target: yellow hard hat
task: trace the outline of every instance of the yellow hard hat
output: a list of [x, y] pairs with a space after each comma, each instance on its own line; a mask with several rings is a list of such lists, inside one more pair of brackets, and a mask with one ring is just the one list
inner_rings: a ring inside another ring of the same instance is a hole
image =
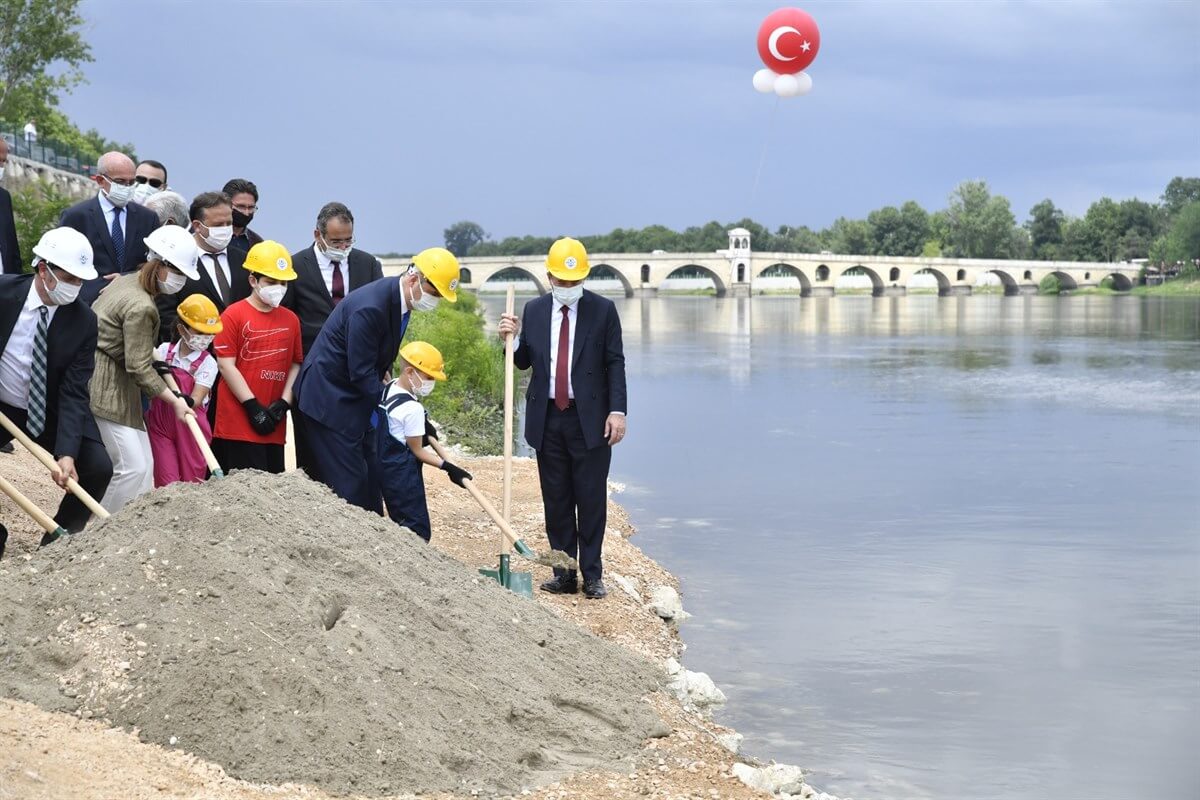
[[551, 275], [561, 280], [574, 281], [586, 278], [590, 270], [586, 249], [582, 243], [573, 238], [563, 237], [554, 242], [549, 251], [546, 261], [546, 266]]
[[221, 332], [223, 327], [218, 310], [214, 302], [205, 295], [197, 293], [188, 296], [177, 307], [178, 318], [192, 328], [204, 334], [217, 334]]
[[427, 342], [419, 341], [407, 343], [400, 351], [401, 358], [410, 365], [436, 380], [443, 381], [447, 379], [444, 370], [444, 363], [443, 356], [437, 348]]
[[460, 268], [457, 259], [451, 252], [444, 248], [434, 247], [422, 251], [413, 257], [413, 263], [420, 272], [438, 291], [441, 296], [450, 302], [455, 302], [457, 298], [456, 290], [459, 284]]
[[264, 240], [251, 247], [244, 262], [244, 267], [247, 271], [281, 281], [290, 281], [297, 279], [297, 274], [293, 269], [291, 256], [286, 248], [280, 243], [270, 240]]

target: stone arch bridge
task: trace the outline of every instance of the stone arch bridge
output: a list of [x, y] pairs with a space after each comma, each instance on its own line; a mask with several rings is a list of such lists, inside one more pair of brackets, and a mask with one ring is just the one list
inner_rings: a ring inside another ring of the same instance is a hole
[[[935, 277], [940, 295], [968, 294], [986, 273], [997, 275], [1007, 295], [1035, 293], [1043, 279], [1054, 274], [1066, 290], [1095, 285], [1111, 276], [1115, 290], [1130, 290], [1138, 278], [1138, 265], [1121, 263], [997, 260], [753, 252], [732, 250], [713, 253], [647, 253], [589, 254], [593, 275], [619, 279], [627, 296], [655, 294], [669, 277], [704, 275], [712, 279], [718, 296], [753, 294], [755, 281], [764, 276], [796, 276], [801, 296], [834, 295], [836, 281], [848, 272], [869, 277], [873, 296], [905, 295], [910, 279], [919, 273]], [[549, 290], [543, 255], [523, 256], [471, 257], [460, 259], [462, 288], [477, 289], [501, 272], [512, 270], [525, 274], [541, 294]], [[385, 272], [397, 274], [408, 262], [398, 259], [384, 259]]]

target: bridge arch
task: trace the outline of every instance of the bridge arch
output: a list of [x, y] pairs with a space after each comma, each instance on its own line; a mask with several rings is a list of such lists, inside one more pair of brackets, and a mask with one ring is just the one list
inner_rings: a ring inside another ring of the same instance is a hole
[[1048, 274], [1052, 275], [1058, 279], [1061, 289], [1066, 290], [1074, 290], [1078, 288], [1078, 284], [1074, 277], [1067, 273], [1059, 271], [1054, 271]]
[[471, 283], [472, 277], [470, 269], [464, 267], [460, 267], [459, 283], [462, 285], [470, 285]]
[[592, 266], [588, 276], [587, 280], [607, 280], [616, 279], [621, 284], [625, 297], [634, 297], [634, 288], [626, 276], [623, 271], [607, 263], [599, 263]]
[[[937, 292], [939, 296], [944, 296], [950, 294], [951, 282], [948, 276], [940, 270], [931, 267], [927, 267], [914, 272], [910, 277], [910, 284], [912, 277], [919, 275], [931, 275], [936, 279], [937, 285]], [[957, 273], [957, 280], [961, 281], [965, 279], [965, 270], [960, 269]]]
[[714, 285], [717, 297], [723, 297], [727, 291], [727, 287], [720, 274], [708, 267], [693, 263], [685, 263], [672, 268], [663, 280], [669, 280], [673, 278], [686, 278], [691, 277], [687, 272], [698, 272], [711, 279]]
[[[996, 275], [1000, 280], [1004, 290], [1004, 295], [1014, 295], [1019, 294], [1019, 286], [1017, 281], [1012, 275], [1005, 271], [1000, 269], [992, 269], [987, 272]], [[1025, 274], [1030, 277], [1025, 277], [1026, 281], [1031, 279], [1031, 273], [1027, 271]]]
[[800, 296], [805, 297], [810, 296], [812, 291], [812, 282], [808, 276], [801, 268], [786, 262], [776, 262], [769, 265], [754, 275], [754, 279], [776, 277], [781, 277], [781, 273], [794, 276], [798, 279], [800, 286]]
[[506, 283], [516, 280], [529, 279], [535, 286], [536, 290], [539, 295], [547, 293], [550, 289], [544, 282], [545, 272], [540, 275], [523, 266], [516, 264], [510, 264], [488, 275], [481, 283], [479, 289], [490, 283]]
[[1112, 272], [1101, 280], [1112, 279], [1112, 288], [1117, 291], [1130, 291], [1133, 287], [1133, 281], [1127, 275], [1117, 272]]
[[835, 287], [837, 280], [845, 276], [865, 275], [870, 279], [872, 286], [872, 296], [882, 296], [884, 291], [884, 281], [878, 272], [872, 268], [860, 263], [850, 266], [840, 271], [835, 279]]

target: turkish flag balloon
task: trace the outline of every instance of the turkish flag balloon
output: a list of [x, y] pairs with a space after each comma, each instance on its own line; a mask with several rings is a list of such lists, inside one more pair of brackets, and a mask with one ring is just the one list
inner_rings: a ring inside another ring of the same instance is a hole
[[819, 49], [820, 37], [818, 27], [810, 15], [798, 8], [783, 8], [770, 13], [760, 27], [757, 39], [758, 52], [765, 66], [779, 74], [794, 74], [802, 71], [812, 63]]

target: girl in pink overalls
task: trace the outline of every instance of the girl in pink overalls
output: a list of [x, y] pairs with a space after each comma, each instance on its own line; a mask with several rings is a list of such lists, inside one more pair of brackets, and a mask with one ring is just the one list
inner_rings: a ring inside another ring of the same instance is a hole
[[[205, 411], [211, 390], [218, 374], [217, 361], [208, 350], [215, 335], [222, 330], [220, 315], [212, 300], [201, 294], [189, 295], [177, 308], [178, 320], [172, 343], [159, 345], [155, 352], [156, 365], [166, 380], [196, 411], [196, 420], [206, 439], [211, 442], [212, 434]], [[202, 482], [206, 478], [207, 466], [199, 447], [187, 424], [177, 420], [173, 411], [165, 402], [155, 398], [145, 416], [154, 462], [154, 484], [156, 488], [178, 481]]]

